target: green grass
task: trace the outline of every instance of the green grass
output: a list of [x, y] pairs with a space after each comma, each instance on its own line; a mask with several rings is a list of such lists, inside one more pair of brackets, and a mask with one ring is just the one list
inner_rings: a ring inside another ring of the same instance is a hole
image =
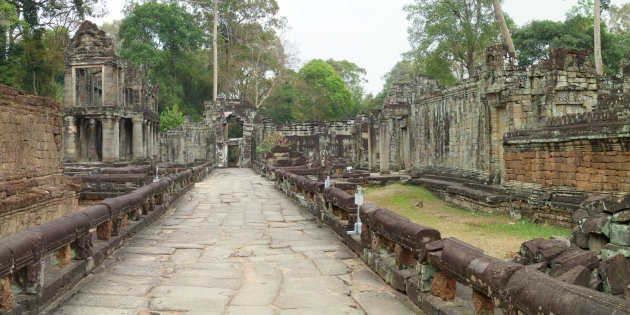
[[560, 227], [552, 226], [529, 222], [527, 218], [523, 218], [523, 219], [513, 222], [515, 224], [496, 223], [483, 223], [478, 225], [482, 230], [490, 232], [507, 234], [528, 239], [541, 238], [548, 238], [553, 235], [569, 237], [570, 233], [570, 229]]
[[[388, 186], [382, 187], [369, 188], [365, 190], [365, 194], [368, 198], [376, 193], [381, 192], [387, 189], [396, 189], [396, 194], [384, 197], [377, 201], [382, 207], [396, 210], [402, 215], [417, 223], [430, 226], [440, 219], [440, 213], [456, 215], [463, 218], [488, 218], [487, 222], [472, 224], [478, 231], [482, 235], [487, 235], [506, 234], [528, 239], [541, 238], [548, 238], [552, 235], [556, 235], [568, 237], [570, 233], [570, 229], [530, 222], [525, 217], [518, 221], [514, 221], [507, 215], [484, 213], [486, 212], [474, 212], [467, 210], [450, 206], [426, 189], [418, 186], [412, 185], [393, 184]], [[425, 205], [430, 202], [435, 210], [431, 215], [418, 211], [414, 204], [421, 199]]]

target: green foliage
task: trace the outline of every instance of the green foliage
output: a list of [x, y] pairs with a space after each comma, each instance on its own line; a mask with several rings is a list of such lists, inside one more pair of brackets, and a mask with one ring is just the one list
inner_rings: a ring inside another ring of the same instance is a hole
[[273, 92], [268, 99], [265, 106], [261, 107], [260, 110], [263, 115], [271, 118], [274, 122], [279, 123], [287, 122], [293, 120], [292, 112], [298, 101], [298, 91], [294, 83], [297, 79], [297, 74], [295, 71], [288, 69], [282, 76], [282, 80], [277, 88]]
[[160, 131], [164, 132], [174, 128], [176, 128], [183, 124], [185, 120], [184, 117], [177, 104], [175, 104], [167, 108], [160, 113]]
[[242, 138], [243, 136], [243, 125], [236, 117], [232, 116], [228, 119], [228, 138]]
[[[578, 15], [566, 19], [564, 22], [542, 21], [533, 21], [520, 28], [513, 30], [513, 38], [515, 46], [517, 50], [517, 56], [520, 65], [529, 65], [537, 62], [546, 57], [550, 47], [559, 47], [585, 49], [593, 53], [593, 20], [587, 17]], [[605, 72], [611, 74], [616, 74], [620, 69], [620, 62], [630, 49], [630, 36], [623, 34], [613, 34], [608, 32], [602, 23], [601, 32], [602, 56]]]
[[259, 153], [267, 153], [272, 151], [270, 150], [276, 147], [289, 147], [289, 141], [278, 133], [274, 132], [273, 134], [265, 138], [260, 145], [256, 147], [256, 152]]
[[626, 3], [620, 7], [615, 6], [611, 6], [610, 13], [610, 32], [616, 34], [623, 34], [630, 35], [630, 3]]
[[435, 77], [442, 84], [448, 84], [454, 82], [455, 77], [461, 78], [474, 72], [474, 68], [482, 59], [483, 49], [499, 42], [499, 31], [494, 19], [492, 0], [454, 0], [450, 1], [432, 0], [414, 0], [412, 4], [405, 5], [404, 9], [407, 13], [407, 18], [412, 24], [408, 31], [412, 50], [409, 54], [413, 59], [421, 72]]
[[193, 15], [187, 12], [186, 8], [175, 3], [165, 4], [154, 2], [148, 2], [144, 4], [132, 6], [130, 13], [120, 24], [119, 35], [122, 45], [120, 53], [122, 58], [129, 59], [137, 65], [143, 65], [151, 70], [148, 76], [154, 84], [160, 84], [160, 108], [171, 105], [183, 106], [183, 101], [187, 90], [182, 84], [186, 77], [192, 75], [195, 71], [195, 58], [191, 53], [201, 46], [205, 38], [203, 31]]
[[353, 111], [354, 106], [351, 93], [345, 86], [341, 78], [329, 64], [320, 59], [314, 59], [302, 67], [298, 73], [297, 87], [298, 91], [298, 102], [295, 107], [293, 113], [293, 118], [299, 120], [336, 120], [350, 116]]
[[363, 107], [365, 93], [362, 85], [368, 81], [364, 78], [367, 73], [365, 69], [361, 68], [354, 63], [346, 60], [337, 61], [332, 59], [329, 59], [325, 62], [331, 65], [344, 82], [347, 89], [351, 92], [354, 106], [352, 115], [356, 115]]

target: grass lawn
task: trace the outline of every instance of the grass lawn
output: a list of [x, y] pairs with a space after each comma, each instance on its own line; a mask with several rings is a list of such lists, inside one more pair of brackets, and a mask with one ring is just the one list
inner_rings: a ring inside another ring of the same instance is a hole
[[[436, 197], [429, 191], [421, 187], [410, 185], [395, 184], [382, 187], [367, 188], [364, 193], [364, 201], [377, 203], [380, 207], [389, 209], [405, 217], [418, 224], [435, 228], [441, 232], [443, 238], [448, 237], [455, 237], [481, 249], [487, 254], [499, 258], [505, 258], [507, 253], [518, 251], [521, 243], [536, 238], [548, 238], [552, 235], [558, 235], [568, 237], [570, 233], [569, 229], [529, 222], [526, 218], [516, 221], [512, 220], [509, 215], [496, 215], [469, 211], [451, 206], [444, 201]], [[419, 208], [415, 206], [420, 200], [423, 204], [423, 208]]]

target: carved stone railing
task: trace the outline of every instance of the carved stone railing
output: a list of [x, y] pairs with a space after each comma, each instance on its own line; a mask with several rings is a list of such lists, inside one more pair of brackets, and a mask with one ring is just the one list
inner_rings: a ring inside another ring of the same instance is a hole
[[[536, 269], [536, 265], [528, 266], [495, 258], [484, 254], [482, 250], [455, 238], [441, 238], [440, 231], [416, 224], [393, 212], [370, 203], [363, 204], [360, 208], [362, 231], [360, 235], [350, 235], [346, 232], [352, 230], [356, 216], [355, 197], [337, 188], [324, 188], [324, 183], [294, 174], [289, 170], [275, 167], [256, 161], [253, 168], [276, 183], [276, 187], [297, 201], [317, 218], [331, 226], [352, 250], [356, 252], [386, 282], [399, 291], [406, 293], [413, 302], [428, 314], [494, 314], [495, 308], [501, 308], [505, 314], [630, 314], [630, 301], [556, 279]], [[458, 283], [472, 289], [472, 300], [455, 297]]]
[[82, 278], [103, 262], [106, 257], [123, 244], [125, 240], [153, 222], [180, 196], [192, 187], [194, 183], [206, 177], [211, 169], [211, 163], [206, 163], [167, 176], [158, 181], [139, 188], [128, 194], [114, 198], [105, 199], [98, 204], [53, 221], [17, 232], [0, 239], [0, 313], [10, 312], [16, 314], [37, 314], [53, 301], [71, 288]]

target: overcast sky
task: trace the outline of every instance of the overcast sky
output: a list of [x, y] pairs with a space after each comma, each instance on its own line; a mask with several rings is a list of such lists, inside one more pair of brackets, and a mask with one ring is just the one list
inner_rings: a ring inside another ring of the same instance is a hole
[[[376, 94], [382, 89], [383, 83], [382, 76], [390, 70], [401, 58], [401, 54], [411, 49], [407, 40], [407, 29], [409, 25], [405, 13], [402, 9], [404, 5], [414, 1], [406, 0], [277, 0], [280, 7], [280, 15], [287, 17], [289, 29], [285, 36], [296, 51], [301, 65], [315, 58], [324, 59], [348, 60], [367, 70], [367, 81], [366, 90]], [[578, 0], [503, 0], [503, 11], [510, 15], [519, 26], [533, 20], [564, 20], [565, 14]], [[95, 22], [99, 23], [123, 18], [121, 11], [125, 0], [113, 0], [108, 2], [109, 16]], [[621, 5], [628, 0], [612, 0], [612, 4]]]

